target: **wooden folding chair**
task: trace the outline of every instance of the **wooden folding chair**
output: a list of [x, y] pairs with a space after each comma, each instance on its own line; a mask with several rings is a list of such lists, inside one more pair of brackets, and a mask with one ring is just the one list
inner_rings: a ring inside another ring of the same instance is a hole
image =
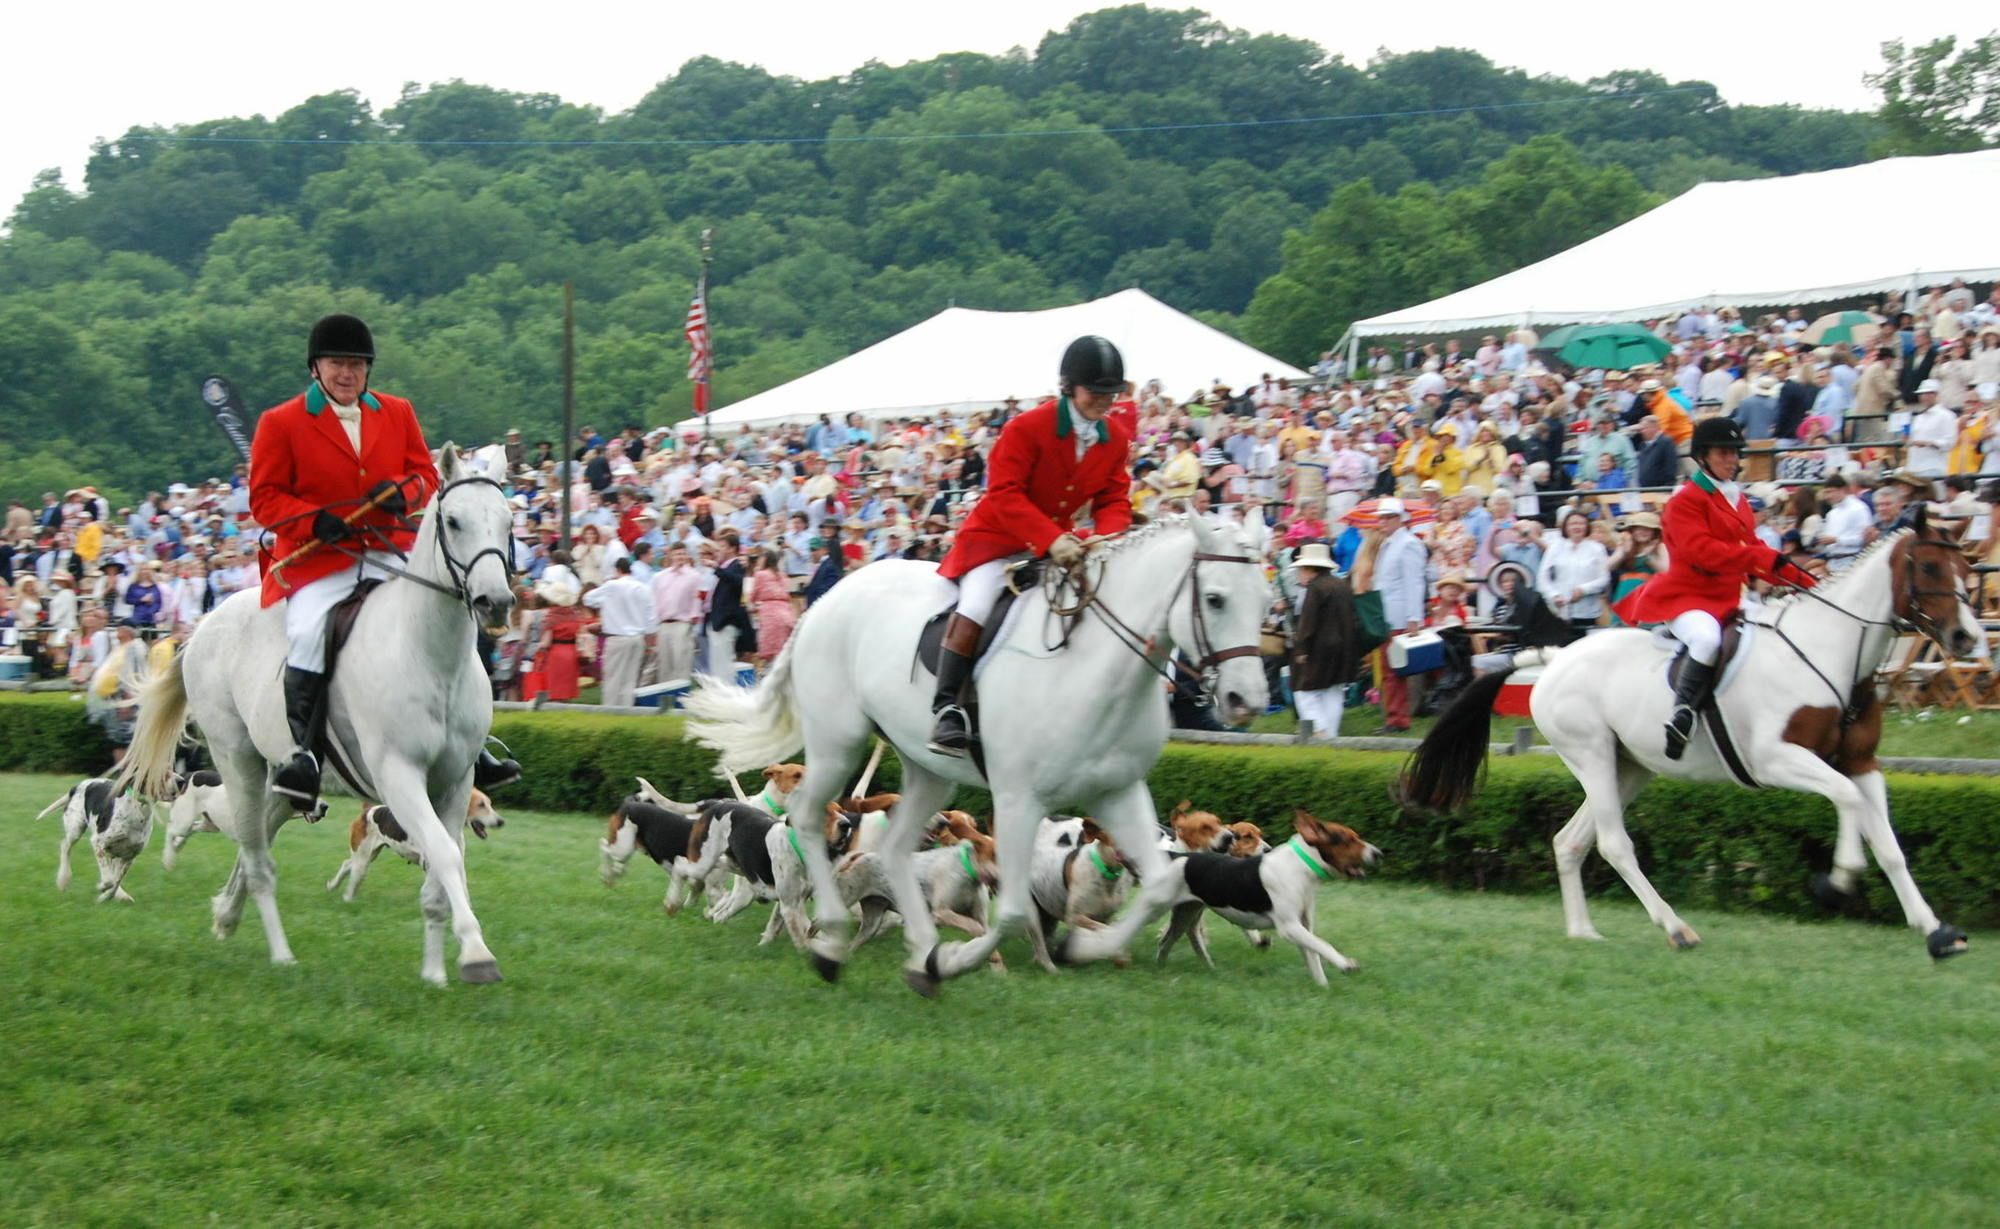
[[1877, 674], [1878, 687], [1883, 698], [1899, 708], [1910, 709], [1923, 707], [1927, 702], [1926, 693], [1944, 664], [1932, 658], [1933, 645], [1926, 637], [1912, 633], [1898, 638]]

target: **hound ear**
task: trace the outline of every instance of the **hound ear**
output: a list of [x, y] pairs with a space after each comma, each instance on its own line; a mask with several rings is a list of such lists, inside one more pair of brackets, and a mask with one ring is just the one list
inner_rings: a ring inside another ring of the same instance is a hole
[[1170, 819], [1178, 818], [1191, 811], [1192, 808], [1190, 799], [1183, 799], [1177, 803], [1170, 814]]
[[1301, 807], [1295, 807], [1294, 815], [1295, 829], [1307, 835], [1322, 829], [1319, 820]]
[[777, 773], [779, 765], [770, 765], [763, 769], [762, 774], [763, 778], [767, 781], [772, 780]]

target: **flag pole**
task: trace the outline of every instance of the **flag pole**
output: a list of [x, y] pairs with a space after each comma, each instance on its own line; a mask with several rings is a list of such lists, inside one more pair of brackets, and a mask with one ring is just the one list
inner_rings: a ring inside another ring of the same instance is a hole
[[701, 269], [698, 288], [698, 297], [703, 307], [705, 333], [709, 343], [709, 351], [704, 363], [700, 393], [702, 404], [704, 444], [712, 439], [710, 421], [713, 399], [713, 332], [706, 297], [710, 266], [712, 262], [712, 244], [713, 228], [705, 228], [701, 233]]

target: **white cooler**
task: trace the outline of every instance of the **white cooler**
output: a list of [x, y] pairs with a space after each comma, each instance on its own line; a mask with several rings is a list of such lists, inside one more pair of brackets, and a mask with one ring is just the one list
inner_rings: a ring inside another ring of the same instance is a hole
[[21, 655], [0, 655], [0, 680], [26, 680], [29, 676], [32, 658]]

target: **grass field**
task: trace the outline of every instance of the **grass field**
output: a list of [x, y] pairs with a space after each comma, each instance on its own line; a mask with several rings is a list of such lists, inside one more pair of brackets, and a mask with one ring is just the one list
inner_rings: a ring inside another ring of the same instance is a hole
[[66, 897], [52, 889], [56, 821], [29, 818], [69, 782], [16, 775], [0, 789], [0, 1225], [1105, 1225], [1968, 1225], [2000, 1219], [2000, 1098], [1993, 1095], [2000, 950], [1983, 934], [1960, 960], [1933, 967], [1916, 935], [1888, 927], [1697, 915], [1705, 947], [1677, 955], [1622, 896], [1596, 905], [1602, 945], [1565, 941], [1555, 899], [1460, 896], [1373, 883], [1325, 888], [1319, 930], [1364, 967], [1318, 991], [1290, 947], [1259, 953], [1214, 921], [1215, 972], [1178, 950], [1171, 965], [1042, 974], [1010, 943], [1011, 975], [967, 977], [927, 1003], [899, 983], [897, 940], [863, 949], [837, 987], [817, 981], [787, 944], [758, 949], [761, 906], [725, 928], [659, 911], [660, 875], [643, 862], [613, 891], [594, 880], [596, 817], [512, 814], [507, 829], [469, 852], [474, 898], [507, 982], [437, 991], [418, 982], [417, 871], [384, 858], [351, 906], [321, 888], [344, 852], [343, 822], [289, 827], [279, 841], [282, 901], [299, 966], [271, 968], [253, 909], [229, 944], [209, 937], [207, 904], [234, 852], [222, 836], [196, 837], [171, 875], [150, 848], [128, 881], [136, 905], [92, 904], [87, 869]]

